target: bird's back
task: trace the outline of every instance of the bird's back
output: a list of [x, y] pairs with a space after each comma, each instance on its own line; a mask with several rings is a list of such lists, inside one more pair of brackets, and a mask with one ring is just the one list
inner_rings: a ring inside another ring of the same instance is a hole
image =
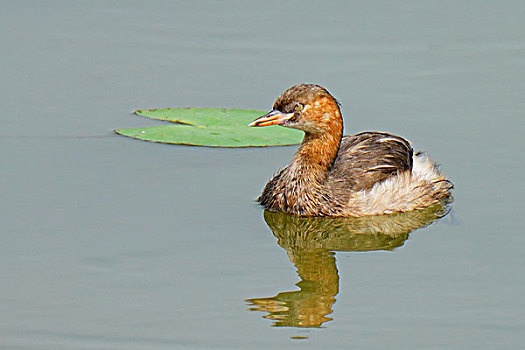
[[330, 171], [328, 182], [334, 194], [338, 197], [345, 197], [349, 196], [351, 192], [370, 189], [374, 184], [387, 179], [392, 176], [412, 169], [413, 159], [413, 150], [408, 141], [400, 137], [386, 133], [374, 132], [365, 132], [354, 135], [343, 137], [338, 154]]

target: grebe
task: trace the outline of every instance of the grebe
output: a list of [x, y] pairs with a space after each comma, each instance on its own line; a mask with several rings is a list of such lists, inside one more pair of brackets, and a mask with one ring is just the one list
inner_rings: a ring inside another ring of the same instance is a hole
[[423, 153], [414, 154], [409, 142], [401, 137], [381, 132], [364, 132], [354, 135], [343, 137], [343, 122], [338, 102], [325, 88], [314, 84], [301, 84], [289, 88], [275, 100], [272, 111], [256, 119], [248, 125], [255, 127], [279, 125], [300, 130], [305, 133], [302, 143], [290, 163], [279, 171], [266, 185], [257, 201], [268, 210], [284, 212], [304, 216], [354, 217], [387, 214], [422, 209], [437, 203], [450, 197], [453, 185], [437, 168], [435, 164]]

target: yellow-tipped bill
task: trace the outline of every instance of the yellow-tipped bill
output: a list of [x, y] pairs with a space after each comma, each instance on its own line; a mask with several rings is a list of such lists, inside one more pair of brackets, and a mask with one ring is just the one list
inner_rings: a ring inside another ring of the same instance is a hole
[[254, 127], [261, 127], [273, 125], [282, 125], [294, 115], [294, 113], [283, 113], [277, 110], [273, 110], [268, 113], [256, 119], [249, 124], [249, 126]]

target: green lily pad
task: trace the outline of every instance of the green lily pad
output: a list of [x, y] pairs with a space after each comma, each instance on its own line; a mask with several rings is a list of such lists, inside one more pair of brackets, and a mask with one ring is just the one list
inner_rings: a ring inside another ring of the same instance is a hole
[[115, 129], [115, 133], [125, 136], [147, 141], [164, 143], [214, 147], [255, 147], [291, 145], [300, 143], [303, 135], [300, 131], [277, 126], [258, 128], [248, 127], [250, 122], [265, 113], [265, 111], [236, 109], [200, 108], [165, 108], [160, 109], [137, 110], [135, 114], [149, 118], [171, 122], [169, 124], [151, 127], [127, 129]]

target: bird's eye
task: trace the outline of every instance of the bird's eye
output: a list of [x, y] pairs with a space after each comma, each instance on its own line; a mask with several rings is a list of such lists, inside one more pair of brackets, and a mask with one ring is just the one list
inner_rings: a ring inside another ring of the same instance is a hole
[[299, 103], [294, 106], [294, 111], [300, 111], [302, 110], [304, 106], [301, 104]]

